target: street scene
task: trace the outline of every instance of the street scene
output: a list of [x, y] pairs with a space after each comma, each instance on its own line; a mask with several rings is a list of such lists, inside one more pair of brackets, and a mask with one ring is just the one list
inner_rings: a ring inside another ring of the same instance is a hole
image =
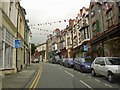
[[120, 1], [110, 0], [64, 0], [35, 0], [37, 1], [29, 0], [2, 0], [0, 3], [0, 89], [4, 90], [7, 89], [51, 89], [49, 88], [56, 89], [84, 89], [93, 90], [102, 89], [108, 90], [112, 89], [116, 90], [120, 90]]

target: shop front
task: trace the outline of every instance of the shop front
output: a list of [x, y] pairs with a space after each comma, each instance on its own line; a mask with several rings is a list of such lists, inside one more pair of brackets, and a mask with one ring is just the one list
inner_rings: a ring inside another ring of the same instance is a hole
[[100, 56], [101, 58], [102, 56], [109, 57], [116, 57], [114, 56], [120, 57], [120, 28], [119, 30], [120, 26], [120, 24], [118, 27], [114, 28], [108, 32], [106, 34], [106, 32], [95, 39], [93, 40], [91, 40], [92, 54], [93, 57], [95, 58]]
[[1, 58], [3, 59], [0, 59], [1, 61], [0, 67], [2, 70], [3, 71], [6, 73], [4, 74], [9, 73], [11, 72], [6, 72], [7, 70], [11, 71], [14, 70], [14, 65], [13, 67], [14, 59], [14, 54], [13, 56], [14, 50], [14, 43], [15, 39], [14, 35], [10, 32], [9, 31], [5, 26], [2, 28], [2, 44], [1, 42], [0, 47], [2, 47], [0, 53], [0, 58]]

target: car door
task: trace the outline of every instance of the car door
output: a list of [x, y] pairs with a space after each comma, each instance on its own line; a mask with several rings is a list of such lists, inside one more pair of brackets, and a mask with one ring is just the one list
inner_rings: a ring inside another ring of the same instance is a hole
[[98, 70], [99, 74], [105, 76], [106, 72], [105, 74], [106, 71], [105, 62], [104, 58], [100, 58], [99, 61]]
[[99, 64], [99, 58], [96, 58], [94, 62], [92, 64], [92, 68], [96, 71], [94, 72], [98, 74], [99, 72], [98, 68]]

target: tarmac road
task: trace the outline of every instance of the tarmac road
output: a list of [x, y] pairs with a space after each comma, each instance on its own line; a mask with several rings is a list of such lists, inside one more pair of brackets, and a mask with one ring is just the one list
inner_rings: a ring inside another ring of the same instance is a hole
[[120, 83], [116, 83], [118, 82], [112, 84], [108, 82], [107, 78], [105, 77], [100, 76], [96, 77], [94, 77], [89, 73], [82, 73], [79, 71], [74, 70], [70, 68], [67, 68], [63, 66], [61, 66], [57, 64], [44, 63], [40, 63], [41, 68], [42, 66], [42, 71], [40, 77], [40, 78], [37, 83], [36, 88], [80, 88], [84, 89], [82, 88], [93, 90], [101, 88], [102, 89], [106, 89], [104, 90], [109, 89], [120, 90]]

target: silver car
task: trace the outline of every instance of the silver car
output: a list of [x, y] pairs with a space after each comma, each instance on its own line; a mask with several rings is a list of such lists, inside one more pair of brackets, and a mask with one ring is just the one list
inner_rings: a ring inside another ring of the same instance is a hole
[[92, 75], [94, 76], [98, 74], [104, 76], [105, 76], [109, 79], [107, 80], [112, 83], [112, 81], [113, 83], [116, 76], [120, 76], [120, 58], [118, 57], [97, 57], [93, 62], [91, 66], [92, 70]]

